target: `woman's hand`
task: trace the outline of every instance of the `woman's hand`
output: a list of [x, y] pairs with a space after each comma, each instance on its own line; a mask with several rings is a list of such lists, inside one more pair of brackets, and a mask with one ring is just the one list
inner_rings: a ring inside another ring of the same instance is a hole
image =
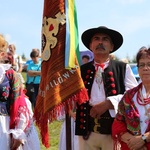
[[69, 114], [75, 121], [76, 119], [76, 112], [70, 111]]
[[18, 147], [22, 144], [22, 140], [18, 139], [14, 139], [12, 136], [11, 141], [10, 150], [17, 150]]
[[143, 147], [145, 147], [144, 144], [145, 146], [145, 142], [142, 140], [141, 135], [139, 136], [134, 136], [128, 140], [127, 144], [130, 149], [133, 150], [143, 150], [142, 148], [144, 148], [144, 149], [144, 150], [145, 150], [146, 149]]
[[148, 150], [146, 146], [143, 147], [138, 150]]
[[142, 140], [141, 136], [135, 136], [129, 133], [130, 132], [125, 132], [127, 133], [122, 134], [121, 139], [121, 141], [125, 142], [128, 146], [130, 149], [131, 150], [147, 150], [147, 147], [143, 145], [146, 143]]

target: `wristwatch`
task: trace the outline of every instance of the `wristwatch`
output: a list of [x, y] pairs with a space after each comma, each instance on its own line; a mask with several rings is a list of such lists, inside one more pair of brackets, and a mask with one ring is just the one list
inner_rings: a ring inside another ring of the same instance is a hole
[[144, 135], [142, 135], [142, 140], [146, 143], [147, 143], [146, 138], [148, 138]]

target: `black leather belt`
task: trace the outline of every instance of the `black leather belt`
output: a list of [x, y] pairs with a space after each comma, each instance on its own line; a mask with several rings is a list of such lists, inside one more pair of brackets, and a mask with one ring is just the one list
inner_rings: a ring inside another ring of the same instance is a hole
[[108, 117], [106, 117], [99, 119], [94, 118], [90, 117], [90, 121], [89, 130], [93, 132], [104, 134], [111, 134], [111, 132], [112, 130], [111, 131], [113, 120], [114, 122], [114, 118]]
[[5, 102], [1, 102], [0, 100], [0, 115], [7, 116], [9, 115], [7, 109], [6, 105], [8, 104]]

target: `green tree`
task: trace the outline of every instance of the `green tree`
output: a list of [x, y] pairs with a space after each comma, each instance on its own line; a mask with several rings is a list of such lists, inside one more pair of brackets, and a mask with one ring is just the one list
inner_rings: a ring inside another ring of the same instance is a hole
[[24, 53], [22, 55], [22, 59], [25, 60], [26, 60], [26, 57]]
[[134, 56], [132, 60], [132, 63], [136, 63], [136, 56]]

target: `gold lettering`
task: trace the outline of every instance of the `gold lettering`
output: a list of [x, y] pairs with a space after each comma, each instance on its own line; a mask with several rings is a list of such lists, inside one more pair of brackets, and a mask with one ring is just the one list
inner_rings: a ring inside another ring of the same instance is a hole
[[76, 73], [76, 70], [71, 69], [69, 70], [73, 75], [75, 71]]
[[49, 88], [49, 85], [47, 84], [46, 89], [48, 92]]
[[61, 76], [58, 78], [58, 82], [61, 84], [63, 82], [63, 78]]
[[58, 84], [54, 79], [53, 81], [53, 82], [55, 85], [56, 87]]
[[53, 89], [53, 85], [50, 81], [50, 85]]
[[66, 79], [70, 77], [70, 76], [68, 72], [67, 72], [63, 74], [63, 77], [66, 78]]

